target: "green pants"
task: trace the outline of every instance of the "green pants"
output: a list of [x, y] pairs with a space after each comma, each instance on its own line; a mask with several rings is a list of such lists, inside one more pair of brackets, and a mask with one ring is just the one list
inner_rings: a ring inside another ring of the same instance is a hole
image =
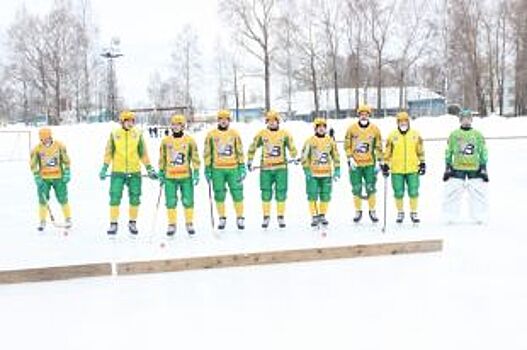
[[190, 177], [183, 179], [166, 179], [165, 186], [165, 201], [167, 209], [172, 209], [176, 208], [178, 199], [178, 189], [181, 194], [181, 198], [184, 208], [194, 208], [194, 187], [192, 181]]
[[319, 200], [322, 202], [328, 202], [331, 200], [332, 184], [332, 177], [313, 177], [306, 181], [306, 189], [308, 201], [315, 201]]
[[238, 169], [212, 169], [212, 181], [214, 196], [215, 201], [221, 203], [225, 202], [227, 187], [228, 186], [231, 193], [234, 203], [243, 202], [243, 184], [240, 178]]
[[120, 205], [123, 192], [125, 184], [128, 188], [129, 204], [132, 206], [140, 206], [141, 187], [142, 181], [140, 173], [125, 174], [123, 173], [111, 173], [110, 194], [110, 206], [118, 206]]
[[352, 192], [354, 196], [362, 196], [363, 180], [365, 185], [366, 193], [368, 196], [376, 192], [376, 185], [377, 177], [375, 171], [375, 166], [371, 165], [372, 166], [358, 167], [354, 170], [350, 170], [349, 175], [350, 180], [352, 187]]
[[275, 193], [275, 197], [278, 202], [284, 202], [287, 196], [288, 182], [288, 173], [286, 168], [281, 169], [267, 170], [262, 170], [260, 173], [260, 183], [261, 197], [262, 201], [267, 202], [271, 201], [273, 196], [273, 192]]
[[419, 194], [419, 176], [416, 172], [411, 174], [391, 174], [391, 181], [395, 199], [403, 199], [405, 191], [405, 186], [409, 187], [408, 188], [408, 196], [411, 198], [417, 198]]
[[37, 188], [37, 192], [39, 200], [39, 204], [43, 205], [47, 204], [50, 197], [50, 192], [51, 188], [53, 188], [58, 202], [63, 205], [68, 203], [68, 198], [67, 185], [60, 179], [44, 179], [43, 182], [44, 184], [39, 188]]

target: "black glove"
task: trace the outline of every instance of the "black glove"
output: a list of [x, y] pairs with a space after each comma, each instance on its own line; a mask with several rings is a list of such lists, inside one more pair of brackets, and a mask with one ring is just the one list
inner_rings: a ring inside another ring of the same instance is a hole
[[425, 175], [426, 171], [426, 164], [423, 162], [422, 161], [419, 165], [418, 174], [422, 176], [423, 175]]
[[388, 177], [389, 175], [390, 168], [389, 168], [388, 164], [384, 163], [380, 165], [382, 172], [382, 173], [384, 177]]
[[452, 170], [451, 166], [447, 165], [447, 166], [444, 173], [443, 177], [443, 181], [447, 182], [446, 181], [452, 176]]
[[489, 182], [489, 179], [486, 167], [485, 165], [481, 165], [479, 169], [479, 175], [481, 179], [485, 182]]

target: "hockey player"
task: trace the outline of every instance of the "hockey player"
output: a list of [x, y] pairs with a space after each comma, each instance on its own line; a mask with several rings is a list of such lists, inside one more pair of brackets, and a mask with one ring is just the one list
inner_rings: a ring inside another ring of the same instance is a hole
[[376, 223], [378, 220], [375, 209], [376, 205], [376, 190], [377, 172], [376, 163], [379, 162], [379, 166], [383, 162], [381, 133], [377, 126], [373, 125], [370, 121], [371, 109], [368, 105], [360, 105], [357, 111], [359, 119], [358, 122], [350, 126], [347, 131], [345, 137], [344, 149], [347, 157], [347, 161], [349, 168], [349, 176], [352, 187], [352, 192], [354, 196], [354, 204], [356, 211], [353, 221], [358, 223], [362, 217], [362, 189], [364, 184], [368, 201], [369, 215], [372, 222]]
[[32, 150], [30, 158], [30, 167], [34, 176], [34, 180], [37, 186], [37, 191], [39, 202], [39, 218], [40, 222], [37, 229], [42, 232], [45, 228], [47, 215], [49, 210], [48, 203], [50, 196], [50, 190], [53, 188], [58, 202], [61, 204], [66, 228], [70, 228], [72, 224], [70, 206], [68, 202], [68, 196], [67, 185], [71, 178], [70, 167], [70, 160], [65, 145], [58, 141], [53, 139], [51, 129], [47, 128], [41, 128], [39, 132], [40, 143]]
[[148, 156], [146, 144], [143, 138], [141, 131], [134, 126], [135, 122], [135, 113], [128, 111], [122, 111], [119, 116], [121, 126], [112, 131], [107, 142], [104, 157], [104, 162], [99, 174], [100, 179], [103, 180], [107, 177], [107, 171], [110, 164], [112, 164], [111, 180], [110, 185], [110, 226], [107, 232], [110, 235], [116, 235], [118, 228], [119, 208], [124, 187], [128, 186], [129, 208], [129, 220], [128, 227], [131, 234], [138, 235], [138, 230], [136, 224], [140, 202], [142, 180], [141, 175], [141, 163], [145, 166], [148, 173], [148, 177], [152, 179], [157, 179], [157, 174], [151, 164]]
[[220, 110], [217, 115], [218, 124], [216, 129], [211, 130], [207, 135], [205, 140], [204, 149], [205, 176], [208, 182], [212, 182], [213, 191], [219, 218], [218, 229], [223, 230], [226, 224], [225, 203], [227, 184], [233, 200], [237, 218], [236, 221], [238, 229], [244, 229], [243, 186], [243, 180], [245, 179], [246, 173], [242, 142], [239, 133], [235, 130], [229, 128], [231, 119], [230, 111], [226, 110]]
[[265, 121], [268, 127], [258, 133], [254, 138], [248, 152], [248, 160], [247, 167], [249, 171], [253, 171], [253, 160], [257, 148], [262, 147], [262, 151], [260, 163], [260, 185], [263, 213], [263, 220], [262, 227], [267, 228], [270, 220], [271, 200], [273, 196], [273, 191], [277, 204], [277, 218], [280, 228], [286, 227], [284, 216], [288, 185], [288, 158], [287, 151], [293, 158], [297, 158], [297, 151], [291, 135], [287, 131], [280, 129], [280, 116], [278, 112], [270, 110], [265, 114]]
[[196, 143], [192, 137], [184, 134], [184, 130], [186, 123], [186, 119], [184, 115], [175, 115], [171, 117], [171, 124], [172, 134], [163, 138], [160, 147], [159, 170], [159, 178], [162, 185], [165, 184], [165, 195], [168, 221], [167, 236], [171, 237], [175, 234], [177, 218], [177, 192], [180, 191], [185, 214], [186, 230], [189, 235], [193, 235], [195, 232], [193, 225], [194, 187], [199, 183], [199, 173], [200, 161]]
[[405, 112], [399, 112], [396, 116], [397, 128], [388, 137], [386, 144], [384, 158], [385, 162], [382, 167], [383, 174], [386, 178], [391, 170], [391, 179], [397, 211], [398, 212], [396, 222], [401, 224], [404, 219], [403, 199], [406, 186], [410, 200], [410, 217], [413, 223], [417, 223], [420, 221], [417, 213], [419, 189], [419, 176], [425, 174], [426, 170], [423, 141], [419, 133], [415, 130], [410, 128], [410, 120], [409, 115]]
[[316, 227], [320, 225], [327, 226], [328, 222], [326, 216], [328, 205], [331, 199], [332, 185], [332, 179], [336, 181], [340, 178], [340, 159], [336, 144], [330, 136], [326, 134], [327, 130], [327, 123], [325, 119], [317, 117], [314, 121], [315, 135], [307, 139], [303, 147], [301, 160], [304, 171], [306, 183], [306, 190], [309, 203], [309, 207], [312, 218], [311, 226]]
[[487, 212], [487, 196], [485, 183], [489, 181], [487, 170], [487, 166], [488, 156], [484, 138], [480, 132], [472, 128], [472, 112], [466, 108], [460, 114], [460, 128], [452, 132], [449, 137], [445, 157], [446, 167], [443, 178], [443, 181], [447, 182], [443, 205], [443, 209], [446, 216], [447, 222], [452, 222], [457, 219], [460, 208], [462, 195], [465, 189], [467, 190], [469, 197], [470, 214], [475, 221], [481, 224], [486, 220]]

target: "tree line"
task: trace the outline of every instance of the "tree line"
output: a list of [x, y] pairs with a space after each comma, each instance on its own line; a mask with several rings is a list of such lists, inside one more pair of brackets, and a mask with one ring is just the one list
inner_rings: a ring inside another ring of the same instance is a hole
[[[292, 113], [294, 93], [300, 90], [310, 90], [315, 113], [320, 112], [320, 91], [331, 91], [335, 116], [342, 116], [338, 91], [343, 88], [354, 88], [356, 104], [361, 101], [360, 90], [374, 88], [378, 91], [374, 107], [381, 111], [383, 105], [381, 89], [387, 86], [399, 86], [399, 109], [407, 108], [406, 86], [416, 85], [428, 88], [446, 97], [448, 102], [478, 111], [480, 115], [505, 114], [507, 104], [512, 104], [512, 114], [527, 115], [527, 0], [478, 1], [473, 0], [219, 0], [219, 15], [229, 32], [228, 39], [218, 40], [213, 67], [203, 67], [197, 30], [189, 24], [174, 35], [176, 41], [171, 61], [170, 74], [153, 73], [145, 89], [152, 106], [196, 106], [198, 87], [209, 83], [203, 70], [213, 71], [217, 98], [213, 108], [238, 107], [241, 99], [240, 78], [256, 71], [260, 77], [264, 109], [271, 109], [273, 84], [277, 84]], [[108, 84], [107, 64], [101, 56], [96, 26], [92, 17], [89, 0], [56, 0], [48, 13], [36, 16], [22, 6], [7, 33], [7, 49], [0, 61], [0, 115], [19, 119], [37, 115], [46, 115], [50, 124], [59, 124], [67, 117], [80, 121], [94, 111], [105, 109]]]

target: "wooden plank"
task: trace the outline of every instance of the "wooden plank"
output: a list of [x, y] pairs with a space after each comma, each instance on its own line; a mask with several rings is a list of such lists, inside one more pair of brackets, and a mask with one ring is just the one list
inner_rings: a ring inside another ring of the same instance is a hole
[[361, 257], [437, 252], [442, 250], [443, 240], [424, 240], [422, 241], [411, 241], [388, 243], [318, 248], [262, 252], [243, 254], [236, 254], [175, 259], [118, 263], [117, 268], [117, 275], [125, 275], [170, 272], [190, 270], [247, 266], [285, 263], [304, 262], [322, 260], [343, 259]]
[[0, 271], [0, 284], [7, 284], [31, 282], [51, 281], [60, 280], [65, 280], [77, 278], [89, 277], [108, 276], [112, 275], [111, 263], [100, 263], [98, 264], [89, 264], [81, 265], [63, 266], [49, 267], [28, 269], [14, 270]]

